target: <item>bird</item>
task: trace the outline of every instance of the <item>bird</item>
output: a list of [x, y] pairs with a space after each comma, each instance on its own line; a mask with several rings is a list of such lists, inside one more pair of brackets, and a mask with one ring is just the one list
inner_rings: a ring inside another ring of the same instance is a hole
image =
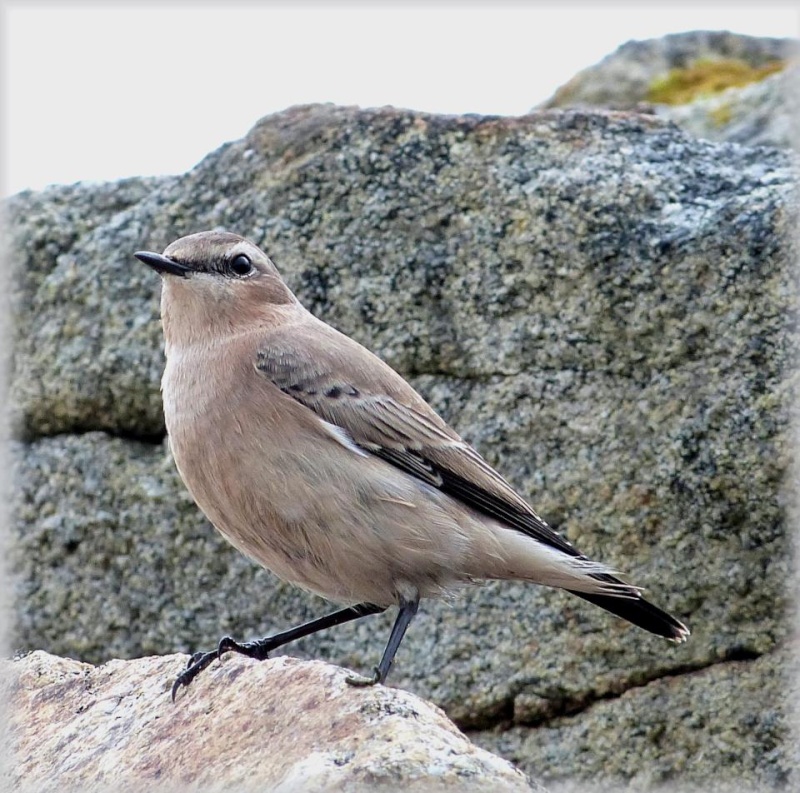
[[161, 385], [165, 423], [173, 459], [186, 488], [209, 521], [235, 548], [284, 580], [341, 606], [337, 611], [261, 639], [241, 642], [225, 635], [214, 650], [194, 653], [172, 686], [172, 699], [216, 659], [231, 651], [262, 661], [274, 650], [304, 636], [396, 607], [398, 611], [383, 653], [372, 674], [347, 676], [351, 686], [384, 684], [400, 644], [423, 599], [444, 598], [461, 587], [491, 580], [514, 580], [563, 589], [654, 634], [680, 644], [691, 634], [683, 623], [644, 598], [641, 588], [625, 582], [617, 571], [582, 554], [572, 543], [551, 528], [493, 467], [443, 419], [403, 377], [368, 349], [307, 311], [284, 281], [270, 257], [255, 243], [229, 231], [211, 230], [180, 237], [161, 253], [137, 251], [135, 257], [161, 275], [161, 314], [166, 362]]

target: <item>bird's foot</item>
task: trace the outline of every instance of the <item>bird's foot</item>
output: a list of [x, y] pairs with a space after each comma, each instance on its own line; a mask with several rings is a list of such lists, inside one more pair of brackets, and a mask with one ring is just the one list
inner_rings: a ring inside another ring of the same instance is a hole
[[220, 658], [225, 652], [236, 652], [256, 660], [264, 660], [268, 658], [272, 643], [267, 639], [259, 641], [240, 643], [228, 636], [221, 639], [216, 650], [208, 652], [197, 652], [192, 655], [185, 670], [178, 676], [173, 684], [171, 695], [174, 702], [178, 690], [183, 686], [188, 687], [197, 676], [216, 659]]
[[366, 687], [375, 685], [382, 682], [382, 676], [379, 667], [376, 666], [372, 676], [350, 675], [345, 678], [345, 682], [354, 687]]
[[214, 660], [219, 657], [218, 650], [208, 652], [199, 652], [192, 655], [184, 671], [178, 675], [173, 684], [171, 691], [171, 698], [174, 703], [178, 690], [183, 686], [188, 687], [195, 678]]
[[228, 636], [221, 638], [217, 650], [218, 657], [227, 652], [236, 652], [246, 656], [255, 660], [265, 660], [269, 658], [269, 653], [274, 647], [274, 643], [272, 637], [266, 637], [260, 640], [240, 643]]

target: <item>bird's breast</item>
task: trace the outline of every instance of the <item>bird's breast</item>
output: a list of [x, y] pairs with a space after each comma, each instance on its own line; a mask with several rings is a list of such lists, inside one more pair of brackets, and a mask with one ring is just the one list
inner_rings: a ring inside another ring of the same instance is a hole
[[314, 412], [280, 391], [255, 369], [248, 353], [233, 350], [198, 353], [185, 351], [169, 354], [163, 382], [164, 407], [172, 451], [178, 470], [193, 498], [216, 528], [237, 548], [284, 579], [340, 602], [365, 601], [389, 605], [397, 591], [410, 588], [423, 593], [435, 592], [454, 576], [467, 541], [446, 497], [381, 460], [337, 439]]

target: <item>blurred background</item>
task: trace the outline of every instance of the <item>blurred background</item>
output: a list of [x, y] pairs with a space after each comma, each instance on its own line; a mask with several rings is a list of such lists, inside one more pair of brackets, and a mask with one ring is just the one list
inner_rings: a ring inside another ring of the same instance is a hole
[[549, 98], [558, 87], [629, 40], [654, 38], [689, 30], [726, 30], [754, 36], [797, 36], [800, 16], [794, 3], [729, 4], [707, 3], [558, 5], [449, 3], [388, 5], [296, 3], [222, 7], [184, 4], [164, 7], [51, 6], [28, 2], [5, 4], [3, 33], [5, 120], [3, 195], [79, 180], [102, 181], [125, 177], [182, 173], [226, 141], [242, 137], [260, 117], [297, 104], [324, 102], [365, 107], [389, 105], [437, 113], [523, 114]]

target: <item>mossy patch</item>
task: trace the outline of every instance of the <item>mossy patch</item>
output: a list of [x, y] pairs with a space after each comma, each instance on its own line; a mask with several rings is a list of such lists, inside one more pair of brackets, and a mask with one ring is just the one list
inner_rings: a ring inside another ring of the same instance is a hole
[[713, 124], [718, 127], [722, 127], [730, 123], [733, 115], [733, 111], [730, 102], [724, 102], [723, 104], [709, 111], [709, 116]]
[[688, 103], [700, 97], [713, 95], [731, 87], [739, 87], [753, 82], [757, 82], [774, 73], [782, 70], [786, 64], [781, 60], [774, 60], [757, 67], [737, 59], [702, 59], [685, 68], [673, 69], [664, 77], [655, 79], [648, 89], [647, 100], [656, 103], [675, 105]]

